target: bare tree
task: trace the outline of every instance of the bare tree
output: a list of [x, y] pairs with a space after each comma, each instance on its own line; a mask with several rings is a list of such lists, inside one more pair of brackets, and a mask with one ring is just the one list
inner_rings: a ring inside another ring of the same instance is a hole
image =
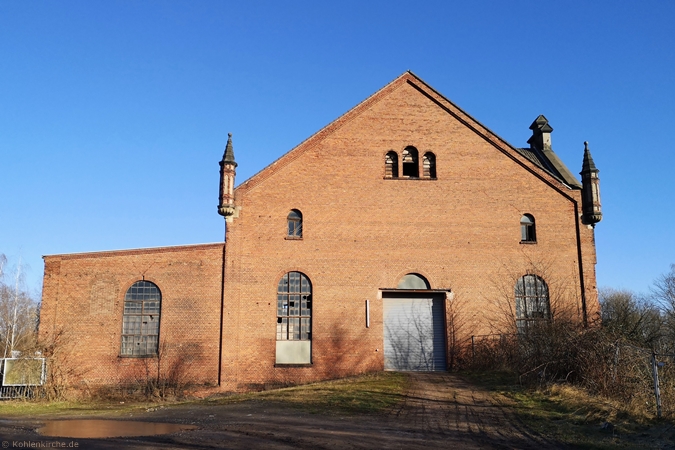
[[12, 351], [17, 350], [21, 351], [33, 347], [35, 342], [38, 316], [38, 305], [24, 287], [23, 268], [20, 261], [10, 273], [6, 270], [7, 260], [5, 256], [0, 253], [0, 350], [4, 358], [12, 356]]
[[600, 291], [600, 299], [602, 323], [603, 328], [617, 339], [625, 340], [639, 346], [655, 349], [661, 345], [664, 337], [664, 317], [657, 305], [645, 298], [641, 298], [631, 291], [607, 288]]
[[670, 272], [660, 276], [654, 283], [652, 290], [652, 295], [655, 302], [660, 306], [664, 316], [664, 331], [671, 351], [675, 350], [675, 264], [671, 264]]

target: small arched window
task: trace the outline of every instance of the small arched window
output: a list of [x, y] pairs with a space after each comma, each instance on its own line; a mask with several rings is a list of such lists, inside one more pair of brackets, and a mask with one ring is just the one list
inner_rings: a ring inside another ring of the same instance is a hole
[[385, 156], [385, 178], [398, 178], [398, 157], [397, 153], [393, 151], [389, 151]]
[[535, 220], [533, 216], [529, 214], [526, 214], [521, 217], [520, 225], [521, 223], [521, 243], [536, 243], [536, 235]]
[[515, 288], [516, 314], [516, 324], [519, 331], [523, 332], [534, 325], [538, 322], [550, 320], [550, 308], [548, 287], [543, 279], [536, 275], [529, 274], [518, 279]]
[[403, 177], [414, 178], [418, 178], [419, 176], [418, 153], [417, 149], [411, 146], [407, 146], [404, 150], [402, 154]]
[[303, 232], [303, 223], [302, 214], [299, 210], [293, 209], [289, 214], [287, 218], [288, 222], [288, 232], [287, 236], [290, 238], [298, 239], [302, 238]]
[[161, 292], [155, 284], [147, 281], [137, 281], [126, 292], [124, 301], [123, 324], [121, 347], [121, 356], [154, 356], [158, 354], [158, 342], [161, 305]]
[[435, 155], [431, 152], [426, 152], [423, 157], [423, 178], [436, 179], [436, 164]]

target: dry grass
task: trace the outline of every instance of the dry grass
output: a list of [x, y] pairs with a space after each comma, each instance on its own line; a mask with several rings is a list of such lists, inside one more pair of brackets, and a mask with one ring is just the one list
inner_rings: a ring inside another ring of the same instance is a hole
[[305, 409], [311, 412], [326, 414], [369, 414], [381, 412], [395, 405], [403, 399], [408, 383], [408, 379], [404, 374], [391, 372], [379, 372], [361, 376], [273, 390], [229, 396], [210, 400], [219, 404], [252, 400], [260, 400], [276, 402], [281, 402], [289, 406]]
[[404, 374], [389, 372], [381, 372], [332, 381], [322, 382], [268, 391], [239, 394], [220, 395], [202, 400], [180, 401], [129, 401], [129, 399], [98, 399], [82, 401], [13, 400], [0, 402], [0, 417], [14, 418], [18, 417], [93, 415], [109, 415], [124, 414], [139, 410], [189, 403], [207, 405], [237, 403], [245, 401], [260, 401], [283, 402], [287, 406], [302, 408], [311, 412], [327, 414], [369, 414], [381, 412], [396, 404], [403, 399], [407, 386], [407, 378]]
[[471, 381], [491, 390], [495, 401], [514, 410], [520, 420], [539, 433], [577, 448], [597, 449], [622, 448], [675, 448], [675, 428], [672, 422], [655, 420], [652, 414], [645, 413], [644, 405], [639, 405], [629, 402], [621, 402], [596, 395], [589, 394], [585, 389], [566, 384], [554, 383], [538, 388], [527, 388], [517, 383], [517, 375], [506, 372], [464, 372], [464, 376]]

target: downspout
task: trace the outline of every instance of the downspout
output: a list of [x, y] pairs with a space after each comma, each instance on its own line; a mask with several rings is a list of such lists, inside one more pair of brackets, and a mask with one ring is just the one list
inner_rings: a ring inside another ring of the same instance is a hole
[[224, 308], [224, 287], [226, 264], [227, 231], [227, 224], [225, 221], [225, 227], [224, 242], [222, 254], [221, 275], [221, 298], [220, 321], [218, 364], [218, 375], [217, 384], [220, 388], [221, 385], [222, 369], [223, 336], [223, 330]]
[[574, 199], [573, 201], [575, 213], [575, 222], [577, 246], [577, 254], [579, 270], [579, 276], [581, 293], [582, 311], [582, 322], [585, 329], [588, 325], [587, 314], [586, 297], [582, 256], [581, 238], [580, 233], [580, 221], [577, 202]]

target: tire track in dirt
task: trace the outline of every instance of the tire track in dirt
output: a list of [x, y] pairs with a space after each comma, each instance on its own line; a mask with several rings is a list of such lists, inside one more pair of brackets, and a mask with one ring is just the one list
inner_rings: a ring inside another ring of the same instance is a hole
[[463, 448], [517, 448], [521, 449], [566, 448], [563, 444], [549, 440], [524, 425], [509, 408], [497, 404], [486, 390], [473, 386], [455, 375], [447, 373], [409, 373], [411, 385], [403, 403], [390, 413], [390, 425], [402, 427], [413, 433], [423, 434], [428, 444], [444, 442], [446, 444], [455, 443]]

